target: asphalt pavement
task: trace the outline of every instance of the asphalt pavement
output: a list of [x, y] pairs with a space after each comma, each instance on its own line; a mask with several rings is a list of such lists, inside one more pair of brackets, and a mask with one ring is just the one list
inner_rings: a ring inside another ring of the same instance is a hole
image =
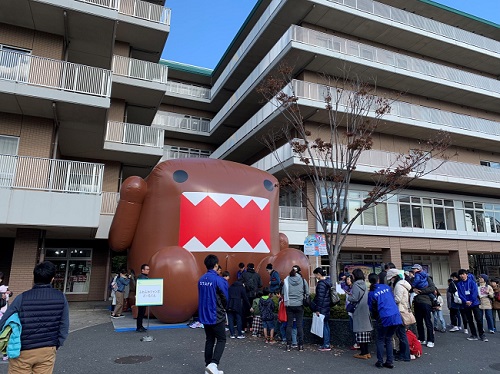
[[[109, 311], [104, 303], [70, 305], [70, 334], [64, 346], [58, 350], [54, 373], [86, 374], [91, 373], [121, 374], [126, 373], [165, 373], [200, 374], [204, 373], [203, 353], [205, 336], [203, 329], [153, 327], [148, 334], [131, 331], [117, 332], [109, 316]], [[373, 358], [369, 360], [360, 360], [352, 357], [354, 352], [344, 348], [335, 348], [329, 352], [318, 352], [317, 346], [305, 345], [305, 352], [286, 352], [281, 344], [270, 345], [257, 338], [229, 339], [219, 367], [225, 374], [292, 373], [308, 373], [323, 374], [339, 372], [367, 373], [381, 370], [404, 374], [426, 373], [498, 373], [500, 369], [500, 334], [488, 334], [489, 342], [467, 341], [464, 332], [444, 333], [437, 332], [435, 348], [424, 347], [424, 354], [421, 358], [408, 362], [396, 362], [394, 369], [377, 369], [374, 365], [376, 361], [375, 344], [370, 344], [370, 350]], [[7, 373], [7, 363], [0, 363], [0, 373]], [[154, 339], [150, 342], [140, 341], [147, 334]]]

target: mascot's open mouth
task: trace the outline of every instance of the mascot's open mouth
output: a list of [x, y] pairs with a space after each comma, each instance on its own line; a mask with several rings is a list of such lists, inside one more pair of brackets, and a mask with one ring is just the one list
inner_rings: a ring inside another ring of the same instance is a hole
[[218, 193], [184, 192], [181, 197], [180, 212], [179, 245], [192, 252], [204, 251], [217, 252], [257, 252], [266, 253], [270, 252], [270, 204], [268, 199], [250, 196]]

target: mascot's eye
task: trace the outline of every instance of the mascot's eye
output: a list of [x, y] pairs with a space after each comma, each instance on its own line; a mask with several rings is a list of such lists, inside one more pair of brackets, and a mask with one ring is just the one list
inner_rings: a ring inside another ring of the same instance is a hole
[[174, 181], [178, 183], [182, 183], [186, 181], [188, 178], [188, 173], [183, 170], [178, 170], [173, 173], [173, 177]]
[[273, 191], [274, 187], [273, 183], [269, 180], [265, 180], [264, 183], [264, 187], [269, 191]]

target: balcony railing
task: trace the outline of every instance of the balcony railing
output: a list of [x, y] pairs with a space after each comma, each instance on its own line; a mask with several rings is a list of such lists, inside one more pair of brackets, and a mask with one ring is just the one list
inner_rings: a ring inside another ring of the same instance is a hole
[[[476, 165], [460, 162], [448, 161], [443, 164], [437, 169], [431, 172], [429, 176], [447, 177], [442, 181], [449, 181], [449, 178], [456, 178], [461, 183], [468, 184], [466, 180], [482, 183], [493, 183], [500, 184], [500, 169], [491, 168], [486, 166]], [[362, 153], [357, 164], [358, 170], [363, 167], [377, 170], [388, 167], [396, 162], [400, 155], [398, 153], [376, 150], [369, 150]], [[301, 163], [292, 150], [290, 145], [286, 144], [276, 150], [276, 154], [271, 154], [266, 156], [253, 165], [253, 166], [262, 170], [269, 170], [275, 167], [280, 167], [280, 163], [295, 158], [294, 163], [299, 164]], [[430, 159], [425, 166], [425, 170], [431, 170], [439, 166], [441, 160], [437, 159]], [[319, 159], [317, 163], [321, 164]]]
[[208, 88], [198, 86], [170, 80], [167, 83], [167, 87], [166, 91], [169, 92], [178, 94], [186, 96], [196, 97], [197, 98], [210, 99], [210, 89]]
[[109, 97], [111, 88], [110, 80], [111, 78], [111, 71], [105, 69], [88, 66], [21, 53], [4, 50], [0, 52], [0, 79], [37, 86], [53, 88], [65, 91], [87, 94], [103, 97]]
[[23, 156], [4, 155], [0, 155], [0, 187], [38, 190], [62, 192], [72, 192], [94, 194], [100, 194], [102, 190], [102, 184], [104, 165], [102, 164], [52, 159]]
[[159, 128], [151, 127], [142, 125], [127, 123], [112, 121], [108, 121], [106, 130], [105, 141], [118, 143], [157, 148], [163, 148], [164, 140], [164, 130]]
[[[421, 123], [431, 123], [435, 125], [465, 130], [498, 136], [500, 135], [500, 128], [497, 122], [490, 120], [452, 112], [424, 106], [412, 104], [401, 101], [393, 101], [391, 105], [390, 115], [419, 121]], [[325, 98], [328, 93], [333, 96], [337, 93], [335, 89], [328, 90], [328, 86], [320, 84], [297, 80], [293, 80], [292, 85], [294, 92], [297, 97], [321, 102], [325, 104]], [[347, 102], [348, 95], [344, 95], [341, 99], [339, 103], [345, 106]], [[331, 100], [335, 101], [335, 97]]]
[[159, 64], [141, 60], [115, 55], [113, 59], [113, 65], [112, 70], [114, 74], [148, 81], [163, 83], [167, 83], [167, 78], [168, 70], [167, 66]]
[[152, 126], [163, 128], [176, 128], [186, 130], [209, 133], [210, 121], [211, 120], [203, 118], [175, 113], [170, 112], [158, 111], [153, 121]]
[[398, 53], [329, 34], [298, 26], [292, 25], [292, 39], [307, 44], [320, 47], [347, 55], [357, 57], [404, 70], [414, 73], [422, 74], [429, 77], [437, 78], [496, 93], [500, 93], [500, 81], [451, 67]]
[[164, 146], [165, 151], [162, 160], [188, 158], [208, 158], [211, 153], [210, 151], [190, 148], [185, 147], [169, 146]]
[[500, 51], [500, 42], [485, 37], [450, 25], [446, 24], [397, 8], [371, 0], [330, 0], [328, 1], [337, 3], [393, 21], [442, 36], [474, 46], [486, 49], [495, 52]]
[[102, 192], [102, 196], [101, 209], [100, 214], [107, 215], [113, 215], [115, 214], [119, 199], [119, 193], [117, 192]]
[[161, 24], [170, 25], [171, 10], [160, 5], [140, 0], [77, 0], [82, 2], [114, 10], [118, 10], [119, 13], [130, 16]]
[[279, 218], [281, 219], [288, 220], [292, 220], [307, 221], [307, 217], [306, 208], [304, 207], [283, 206], [279, 206]]

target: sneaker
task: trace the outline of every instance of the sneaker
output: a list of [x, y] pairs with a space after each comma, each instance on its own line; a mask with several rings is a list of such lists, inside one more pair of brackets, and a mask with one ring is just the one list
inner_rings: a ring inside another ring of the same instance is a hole
[[375, 365], [377, 368], [381, 368], [380, 369], [384, 367], [382, 362], [377, 361]]
[[494, 334], [495, 332], [495, 330], [489, 330], [489, 332], [490, 334]]
[[239, 335], [238, 334], [237, 339], [245, 339], [246, 338], [245, 335], [241, 334], [243, 335]]
[[427, 341], [423, 340], [425, 341], [420, 341], [421, 345], [427, 345]]
[[217, 367], [217, 364], [213, 363], [208, 364], [205, 369], [205, 374], [219, 374], [219, 371]]
[[237, 337], [234, 335], [230, 335], [231, 340], [232, 339], [235, 339]]
[[487, 338], [484, 334], [480, 336], [480, 340], [484, 342], [488, 342], [488, 339]]
[[10, 358], [6, 355], [4, 355], [2, 358], [3, 361], [6, 361]]
[[325, 352], [327, 351], [331, 351], [331, 347], [329, 346], [321, 346], [319, 349], [319, 351]]
[[117, 315], [119, 316], [115, 316], [115, 318], [123, 318], [126, 316], [122, 315]]
[[269, 338], [268, 340], [267, 338], [265, 341], [266, 344], [269, 344], [270, 342]]
[[392, 369], [394, 368], [394, 365], [392, 363], [386, 362], [383, 364], [384, 367]]
[[198, 327], [199, 322], [195, 321], [197, 322], [193, 322], [190, 326], [189, 324], [189, 327], [194, 329]]
[[305, 351], [304, 350], [304, 346], [303, 345], [299, 345], [298, 347], [298, 351], [301, 352]]
[[276, 340], [272, 339], [269, 341], [269, 344], [275, 344], [278, 342]]
[[464, 334], [468, 334], [468, 332], [469, 334], [468, 329], [465, 329], [463, 330]]
[[296, 344], [292, 344], [291, 346], [292, 348], [296, 348], [299, 346]]
[[468, 337], [467, 336], [467, 340], [472, 341], [477, 341], [479, 340], [477, 336], [472, 335]]
[[355, 344], [349, 348], [351, 349], [349, 350], [359, 350], [360, 348], [361, 347], [357, 344]]
[[461, 329], [457, 326], [454, 326], [448, 331], [451, 332], [459, 331]]
[[288, 352], [292, 351], [291, 350], [291, 345], [288, 345], [287, 343], [286, 350]]
[[434, 342], [429, 342], [431, 341], [427, 342], [426, 346], [431, 348], [434, 347], [435, 343], [434, 345]]

